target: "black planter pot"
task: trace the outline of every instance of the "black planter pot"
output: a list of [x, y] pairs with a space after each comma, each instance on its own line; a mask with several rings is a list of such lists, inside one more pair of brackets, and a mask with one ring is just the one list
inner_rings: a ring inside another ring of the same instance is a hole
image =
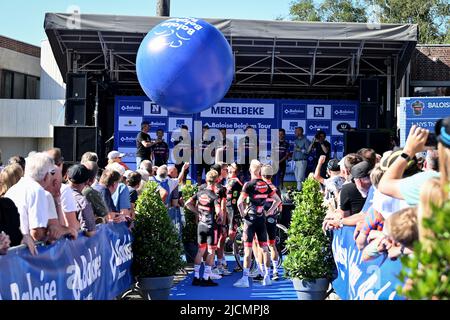
[[329, 284], [329, 279], [323, 278], [312, 280], [307, 280], [295, 278], [293, 281], [294, 289], [296, 290], [297, 296], [299, 300], [325, 300]]
[[183, 243], [184, 247], [184, 250], [186, 255], [186, 259], [187, 263], [194, 263], [195, 258], [197, 254], [198, 248], [198, 244], [194, 242], [190, 242], [188, 243]]
[[167, 277], [160, 277], [144, 278], [140, 278], [138, 282], [138, 286], [144, 295], [144, 298], [147, 298], [149, 300], [168, 300], [173, 282], [174, 276], [169, 276]]

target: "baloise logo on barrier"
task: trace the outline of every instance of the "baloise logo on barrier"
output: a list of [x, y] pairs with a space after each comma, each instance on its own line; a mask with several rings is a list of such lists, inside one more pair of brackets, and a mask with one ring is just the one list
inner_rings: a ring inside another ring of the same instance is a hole
[[127, 262], [132, 260], [133, 256], [131, 245], [131, 239], [130, 235], [124, 235], [123, 242], [118, 238], [113, 244], [113, 241], [110, 241], [110, 245], [112, 250], [112, 254], [110, 260], [109, 260], [113, 281], [118, 280], [126, 274], [127, 270], [125, 267], [120, 273], [119, 267], [123, 265]]
[[87, 290], [92, 286], [95, 281], [101, 277], [101, 254], [98, 252], [97, 247], [94, 247], [92, 251], [91, 248], [88, 248], [88, 256], [81, 255], [79, 259], [81, 260], [81, 266], [75, 258], [72, 264], [66, 268], [66, 272], [69, 276], [66, 281], [66, 285], [69, 290], [72, 290], [73, 296], [75, 300], [80, 300], [82, 291]]

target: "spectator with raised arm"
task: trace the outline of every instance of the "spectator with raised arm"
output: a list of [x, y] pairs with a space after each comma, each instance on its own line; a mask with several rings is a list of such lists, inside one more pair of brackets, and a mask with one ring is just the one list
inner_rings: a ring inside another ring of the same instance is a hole
[[[413, 125], [411, 129], [401, 154], [385, 173], [379, 184], [379, 190], [384, 194], [399, 199], [403, 199], [411, 206], [416, 206], [419, 202], [420, 189], [426, 181], [435, 177], [441, 177], [440, 173], [433, 171], [424, 171], [407, 178], [402, 178], [405, 170], [413, 160], [415, 154], [424, 150], [429, 132], [428, 130]], [[450, 153], [450, 136], [448, 136], [448, 142], [445, 138], [440, 141], [438, 147], [444, 158], [446, 154]], [[441, 169], [444, 174], [449, 170], [449, 166], [447, 161]], [[446, 123], [450, 133], [450, 117], [448, 117]], [[443, 132], [445, 137], [445, 125]], [[445, 142], [449, 143], [446, 146]]]

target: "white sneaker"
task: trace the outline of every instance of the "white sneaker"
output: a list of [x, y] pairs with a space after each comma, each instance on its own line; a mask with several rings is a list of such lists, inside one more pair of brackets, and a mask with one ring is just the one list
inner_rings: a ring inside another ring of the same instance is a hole
[[235, 287], [246, 288], [250, 287], [249, 286], [249, 282], [248, 279], [240, 278], [242, 279], [240, 279], [232, 285]]
[[218, 280], [222, 278], [223, 277], [219, 274], [212, 272], [211, 271], [210, 278], [213, 280]]
[[221, 275], [226, 276], [228, 276], [232, 274], [232, 272], [228, 271], [228, 270], [221, 267], [219, 268], [218, 268], [221, 274]]
[[272, 285], [272, 280], [271, 282], [270, 276], [265, 276], [262, 282], [262, 285], [267, 286]]
[[254, 278], [258, 276], [259, 274], [260, 276], [260, 273], [258, 269], [255, 269], [249, 272], [249, 277]]
[[220, 268], [216, 267], [212, 269], [211, 272], [213, 274], [218, 275], [222, 275], [222, 272]]

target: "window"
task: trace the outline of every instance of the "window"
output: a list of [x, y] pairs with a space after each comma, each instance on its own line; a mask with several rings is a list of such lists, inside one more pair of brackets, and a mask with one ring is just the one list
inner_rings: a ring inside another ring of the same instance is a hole
[[24, 99], [25, 97], [25, 91], [26, 85], [25, 80], [25, 76], [24, 74], [14, 73], [13, 88], [13, 99]]
[[421, 97], [430, 96], [449, 96], [450, 94], [450, 87], [414, 87], [413, 90], [414, 88], [413, 96], [423, 96]]
[[38, 77], [27, 75], [20, 73], [7, 70], [3, 70], [1, 76], [1, 80], [2, 85], [0, 89], [0, 98], [9, 99], [39, 99], [39, 84], [40, 82]]
[[0, 98], [3, 98], [8, 99], [12, 98], [13, 75], [13, 73], [9, 71], [4, 70], [3, 72], [2, 83], [3, 84], [0, 93]]

